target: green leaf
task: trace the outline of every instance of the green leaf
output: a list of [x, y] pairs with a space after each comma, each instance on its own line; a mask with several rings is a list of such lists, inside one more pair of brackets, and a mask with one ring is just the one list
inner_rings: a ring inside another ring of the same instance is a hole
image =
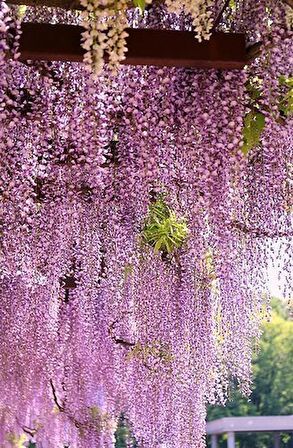
[[279, 110], [282, 116], [288, 117], [292, 115], [293, 113], [293, 96], [285, 96], [283, 100], [279, 102]]
[[175, 213], [168, 207], [162, 198], [160, 198], [150, 206], [148, 217], [147, 217], [144, 228], [142, 232], [142, 236], [145, 242], [154, 247], [155, 252], [158, 253], [159, 251], [171, 253], [176, 249], [181, 247], [188, 234], [188, 229], [185, 222], [182, 219], [178, 220]]
[[126, 264], [124, 267], [123, 273], [124, 277], [125, 282], [131, 275], [132, 275], [134, 270], [134, 266], [131, 264]]
[[293, 88], [293, 77], [287, 77], [283, 75], [282, 74], [279, 78], [279, 84], [282, 85], [288, 86], [289, 88]]
[[261, 92], [260, 85], [250, 80], [246, 83], [246, 89], [248, 92], [251, 99], [255, 101], [261, 97]]
[[162, 244], [162, 239], [159, 239], [155, 244], [154, 249], [156, 253], [159, 252], [160, 248], [161, 250]]
[[141, 13], [143, 13], [145, 9], [146, 5], [145, 0], [133, 0], [133, 3], [135, 7], [139, 8]]
[[230, 8], [234, 11], [236, 8], [236, 4], [235, 0], [230, 0], [229, 3], [229, 8]]
[[283, 75], [279, 77], [279, 83], [282, 88], [283, 93], [280, 97], [279, 104], [279, 111], [282, 116], [288, 117], [292, 115], [293, 113], [293, 77], [288, 77], [288, 78]]
[[165, 241], [165, 245], [168, 253], [172, 253], [173, 249], [171, 240], [170, 238], [170, 242], [169, 244], [168, 237]]
[[258, 145], [260, 141], [261, 134], [265, 126], [265, 116], [261, 112], [257, 111], [250, 111], [244, 118], [243, 134], [243, 138], [244, 142], [241, 148], [242, 152], [247, 155], [251, 149]]

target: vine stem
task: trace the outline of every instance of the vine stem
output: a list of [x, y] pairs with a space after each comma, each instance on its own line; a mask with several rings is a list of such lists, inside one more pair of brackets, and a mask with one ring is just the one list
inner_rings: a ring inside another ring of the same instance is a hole
[[64, 406], [63, 406], [59, 403], [56, 391], [56, 389], [52, 380], [51, 378], [50, 380], [50, 384], [53, 396], [54, 402], [55, 403], [57, 407], [60, 412], [65, 412]]
[[249, 234], [254, 237], [257, 238], [285, 238], [292, 237], [293, 233], [281, 232], [272, 232], [272, 233], [262, 229], [256, 228], [250, 228], [243, 223], [239, 221], [235, 221], [231, 223], [231, 227], [236, 229], [242, 232], [242, 233]]

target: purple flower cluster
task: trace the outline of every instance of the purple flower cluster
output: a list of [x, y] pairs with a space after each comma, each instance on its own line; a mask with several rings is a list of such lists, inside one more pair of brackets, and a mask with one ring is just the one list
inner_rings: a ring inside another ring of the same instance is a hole
[[[94, 81], [82, 66], [74, 63], [20, 62], [5, 57], [9, 48], [8, 27], [14, 26], [16, 10], [10, 12], [1, 0], [0, 17], [0, 282], [1, 286], [0, 337], [0, 445], [6, 448], [22, 436], [40, 443], [43, 448], [70, 447], [113, 447], [115, 430], [121, 411], [127, 416], [141, 448], [203, 448], [205, 444], [205, 410], [208, 403], [226, 403], [230, 380], [238, 381], [243, 393], [250, 393], [252, 350], [260, 333], [260, 322], [267, 312], [267, 270], [275, 246], [285, 249], [285, 256], [279, 257], [277, 264], [290, 283], [289, 246], [292, 229], [292, 184], [292, 117], [282, 117], [277, 106], [281, 94], [280, 77], [292, 74], [291, 36], [287, 28], [282, 2], [253, 1], [236, 1], [237, 8], [224, 17], [219, 27], [248, 30], [251, 40], [257, 35], [265, 43], [262, 54], [244, 71], [229, 71], [144, 67], [122, 67], [115, 77], [107, 69]], [[181, 247], [164, 257], [143, 241], [142, 232], [149, 207], [162, 194], [168, 206], [188, 224], [188, 236]], [[243, 139], [243, 119], [248, 109], [247, 81], [256, 77], [261, 88], [260, 107], [265, 116], [265, 126], [258, 144], [245, 156], [241, 150]], [[42, 8], [35, 17], [57, 21], [59, 13]], [[146, 23], [156, 23], [156, 7], [147, 14]], [[175, 22], [188, 27], [188, 19], [175, 17]], [[34, 18], [33, 8], [28, 8], [25, 17]]]

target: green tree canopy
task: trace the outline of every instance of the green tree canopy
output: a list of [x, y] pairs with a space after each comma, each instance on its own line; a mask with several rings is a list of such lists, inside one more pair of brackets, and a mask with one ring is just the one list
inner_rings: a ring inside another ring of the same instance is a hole
[[[271, 321], [264, 324], [262, 336], [258, 353], [256, 353], [253, 366], [254, 379], [252, 393], [250, 399], [242, 397], [235, 387], [231, 386], [231, 399], [226, 407], [214, 406], [209, 408], [208, 413], [208, 420], [232, 416], [259, 415], [280, 415], [293, 414], [293, 369], [292, 365], [293, 361], [293, 321], [290, 319], [282, 302], [274, 298], [272, 305], [272, 317]], [[271, 448], [271, 437], [264, 435], [257, 435], [238, 435], [238, 448]], [[289, 437], [283, 436], [283, 447], [290, 446], [286, 441]], [[220, 441], [220, 447], [225, 445], [223, 441]]]

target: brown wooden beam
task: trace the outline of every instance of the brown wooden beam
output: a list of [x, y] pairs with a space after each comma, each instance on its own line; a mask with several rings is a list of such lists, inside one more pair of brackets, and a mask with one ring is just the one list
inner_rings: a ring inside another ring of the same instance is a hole
[[[208, 68], [227, 69], [242, 69], [247, 61], [244, 34], [214, 33], [209, 40], [200, 43], [194, 38], [194, 32], [166, 30], [138, 29], [128, 29], [129, 36], [127, 40], [128, 51], [126, 55], [126, 60], [122, 62], [127, 65], [143, 65]], [[20, 60], [27, 60], [65, 61], [82, 62], [84, 51], [80, 45], [81, 35], [83, 28], [75, 25], [32, 23], [23, 23], [20, 41]]]
[[255, 42], [255, 43], [247, 47], [247, 58], [248, 62], [253, 60], [257, 58], [261, 53], [263, 42], [259, 41], [260, 42]]
[[[85, 9], [81, 5], [79, 0], [7, 0], [7, 3], [13, 5], [24, 5], [28, 6], [39, 7], [43, 6], [48, 7], [59, 8], [69, 10], [80, 10]], [[110, 8], [111, 7], [115, 8], [116, 5], [115, 0], [113, 0], [112, 4], [107, 4], [107, 6], [100, 5], [100, 9]], [[134, 8], [133, 0], [128, 0], [128, 8]], [[153, 0], [152, 4], [157, 3], [161, 3], [165, 0]]]
[[[23, 5], [37, 7], [45, 6], [46, 7], [59, 8], [67, 10], [80, 10], [85, 9], [81, 5], [79, 0], [7, 0], [7, 3], [13, 5]], [[110, 8], [111, 6], [115, 9], [115, 0], [113, 0], [113, 3], [106, 6], [101, 5], [100, 9]], [[133, 0], [129, 0], [128, 3], [129, 8], [134, 8]], [[160, 0], [153, 0], [153, 2], [158, 1], [162, 1]]]
[[[56, 7], [64, 9], [83, 9], [80, 4], [80, 0], [7, 0], [8, 5], [9, 4], [20, 5], [24, 5], [38, 7], [36, 6]], [[287, 4], [291, 7], [293, 8], [293, 0], [282, 0], [283, 2]], [[131, 7], [133, 4], [132, 0], [129, 0], [130, 4]], [[157, 0], [155, 1], [162, 2], [164, 1], [163, 0]], [[225, 10], [226, 6], [224, 6]]]
[[293, 8], [293, 0], [283, 0], [286, 4], [292, 8]]
[[22, 5], [31, 6], [35, 7], [42, 6], [66, 9], [68, 10], [73, 9], [82, 9], [81, 5], [79, 0], [7, 0], [7, 3], [13, 5]]

